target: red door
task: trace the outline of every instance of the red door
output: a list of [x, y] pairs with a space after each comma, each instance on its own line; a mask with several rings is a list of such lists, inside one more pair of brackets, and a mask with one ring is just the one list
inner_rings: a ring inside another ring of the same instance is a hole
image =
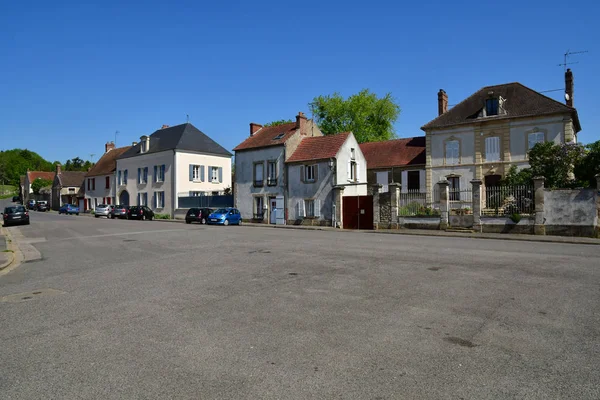
[[349, 196], [347, 197], [343, 197], [343, 229], [373, 229], [373, 196]]

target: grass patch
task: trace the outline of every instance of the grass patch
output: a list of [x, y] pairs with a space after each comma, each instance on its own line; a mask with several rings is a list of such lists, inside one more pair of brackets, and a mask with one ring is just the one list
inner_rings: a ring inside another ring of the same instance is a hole
[[156, 213], [154, 216], [155, 219], [170, 219], [170, 215], [168, 214], [162, 214]]
[[6, 250], [1, 251], [4, 253], [10, 253], [8, 252], [13, 253], [15, 252], [12, 250], [11, 250], [6, 249]]

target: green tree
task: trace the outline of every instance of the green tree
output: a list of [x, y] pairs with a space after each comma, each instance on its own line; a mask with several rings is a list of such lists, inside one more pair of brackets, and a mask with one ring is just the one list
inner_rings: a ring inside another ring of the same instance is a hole
[[580, 144], [554, 144], [553, 142], [537, 143], [528, 153], [529, 161], [531, 168], [532, 177], [541, 176], [545, 177], [545, 186], [549, 188], [566, 188], [578, 185], [574, 176], [574, 166], [580, 163], [585, 154], [584, 149]]
[[32, 171], [53, 171], [53, 165], [34, 152], [24, 149], [11, 149], [13, 150], [0, 151], [0, 165], [4, 166], [5, 183], [16, 186], [19, 186], [19, 177], [27, 172], [28, 169]]
[[512, 165], [507, 173], [500, 183], [503, 186], [529, 186], [533, 184], [533, 179], [532, 172], [531, 168], [526, 168], [519, 170], [516, 165]]
[[343, 132], [352, 131], [359, 143], [388, 140], [395, 137], [393, 125], [398, 119], [400, 112], [400, 108], [390, 93], [380, 98], [374, 93], [366, 89], [350, 96], [345, 100], [338, 92], [331, 95], [315, 97], [309, 105], [314, 118], [322, 132], [327, 135]]
[[270, 122], [264, 125], [266, 127], [277, 126], [289, 123], [292, 123], [293, 121], [289, 119], [285, 120], [286, 119], [280, 119], [282, 120], [278, 120]]
[[50, 186], [53, 184], [53, 180], [37, 178], [31, 184], [31, 188], [34, 194], [39, 194], [40, 189], [41, 189], [45, 187]]
[[597, 186], [595, 175], [600, 173], [600, 140], [593, 143], [591, 143], [585, 146], [585, 155], [575, 166], [575, 170], [574, 170], [576, 179], [585, 186], [596, 188]]

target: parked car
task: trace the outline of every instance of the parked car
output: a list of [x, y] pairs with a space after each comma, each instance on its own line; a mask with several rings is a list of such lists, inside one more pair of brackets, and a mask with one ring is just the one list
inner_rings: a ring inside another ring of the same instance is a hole
[[154, 217], [154, 213], [151, 209], [146, 206], [131, 206], [128, 210], [128, 219], [147, 220], [152, 220]]
[[79, 215], [79, 207], [76, 206], [71, 204], [64, 204], [59, 210], [59, 214], [72, 215], [72, 214]]
[[38, 211], [44, 212], [49, 211], [48, 201], [38, 201], [35, 206], [35, 210]]
[[129, 206], [125, 205], [115, 205], [112, 209], [110, 215], [111, 219], [118, 218], [127, 218]]
[[32, 199], [27, 202], [27, 206], [26, 204], [28, 210], [33, 210], [35, 206], [36, 202], [36, 201]]
[[212, 224], [227, 225], [233, 224], [242, 225], [242, 220], [241, 215], [238, 209], [232, 208], [223, 208], [217, 210], [209, 215], [207, 222], [208, 224]]
[[13, 206], [5, 207], [3, 217], [4, 226], [7, 226], [17, 224], [30, 224], [28, 212], [24, 206], [20, 205]]
[[187, 213], [185, 219], [186, 223], [189, 224], [193, 222], [198, 222], [202, 224], [206, 224], [210, 214], [211, 214], [215, 211], [209, 208], [190, 208]]
[[101, 204], [96, 206], [95, 211], [95, 218], [100, 218], [98, 217], [104, 216], [107, 218], [111, 218], [111, 213], [114, 207], [113, 205]]
[[20, 196], [13, 196], [12, 201], [12, 202], [17, 203], [21, 203], [21, 199]]

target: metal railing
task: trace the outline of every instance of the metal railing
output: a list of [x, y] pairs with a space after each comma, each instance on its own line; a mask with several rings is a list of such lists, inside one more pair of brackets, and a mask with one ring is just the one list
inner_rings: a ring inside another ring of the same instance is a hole
[[482, 215], [491, 216], [509, 216], [514, 214], [529, 215], [533, 214], [535, 210], [534, 191], [532, 186], [492, 186], [490, 187], [485, 187], [482, 202]]
[[449, 202], [450, 210], [457, 210], [470, 209], [472, 206], [472, 188], [458, 189], [450, 188], [448, 194], [448, 198]]
[[434, 189], [430, 196], [428, 193], [417, 190], [409, 190], [408, 192], [400, 193], [398, 200], [398, 216], [428, 216], [439, 215], [439, 193]]

